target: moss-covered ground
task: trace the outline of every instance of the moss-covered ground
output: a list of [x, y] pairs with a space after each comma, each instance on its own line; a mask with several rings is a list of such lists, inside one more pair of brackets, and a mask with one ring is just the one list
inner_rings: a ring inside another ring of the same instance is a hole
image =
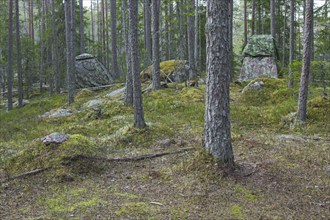
[[[120, 96], [109, 98], [105, 95], [123, 86], [122, 84], [99, 91], [84, 90], [77, 92], [75, 103], [69, 107], [66, 103], [66, 94], [51, 97], [45, 94], [34, 97], [27, 106], [7, 113], [4, 107], [0, 107], [0, 219], [252, 219], [330, 219], [330, 97], [321, 96], [323, 89], [317, 85], [310, 86], [308, 109], [308, 119], [305, 125], [292, 127], [286, 116], [297, 109], [297, 85], [292, 91], [286, 88], [287, 83], [285, 79], [262, 79], [265, 83], [263, 90], [256, 92], [241, 93], [244, 85], [232, 83], [231, 88], [231, 116], [233, 148], [235, 153], [236, 169], [231, 173], [223, 169], [202, 151], [202, 144], [205, 98], [205, 84], [197, 88], [180, 86], [177, 91], [171, 83], [168, 88], [143, 94], [145, 116], [148, 128], [141, 130], [133, 128], [133, 109], [122, 104]], [[120, 162], [97, 159], [98, 158], [118, 158], [172, 151], [193, 146], [193, 150], [145, 160]], [[59, 132], [71, 135], [68, 141], [61, 145], [44, 146], [38, 139], [53, 132]], [[45, 112], [61, 108], [71, 109], [73, 115], [60, 118], [41, 117]], [[47, 168], [44, 172], [18, 179], [7, 179], [16, 175], [30, 171]], [[87, 107], [86, 102], [99, 98], [105, 101], [98, 109]], [[330, 94], [329, 86], [326, 93]]]

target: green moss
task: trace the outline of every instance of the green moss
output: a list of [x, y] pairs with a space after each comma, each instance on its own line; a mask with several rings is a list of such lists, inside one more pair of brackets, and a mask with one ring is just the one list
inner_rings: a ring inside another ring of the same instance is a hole
[[[164, 73], [167, 77], [168, 76], [173, 73], [174, 70], [179, 69], [184, 69], [185, 61], [181, 60], [167, 60], [169, 61], [164, 61], [160, 63], [161, 76], [161, 80], [165, 80], [166, 76], [165, 78]], [[141, 72], [141, 78], [145, 80], [150, 79], [151, 79], [152, 73], [152, 66], [150, 66]]]
[[147, 215], [149, 212], [149, 206], [144, 202], [132, 202], [124, 204], [120, 209], [119, 209], [114, 213], [118, 216], [128, 215], [136, 217], [139, 215]]
[[94, 95], [94, 92], [88, 89], [83, 89], [81, 90], [76, 94], [75, 99], [77, 100], [89, 98]]
[[239, 205], [232, 205], [231, 208], [231, 213], [233, 217], [240, 219], [244, 219], [244, 217], [242, 209]]
[[235, 189], [236, 193], [241, 194], [247, 199], [250, 201], [256, 201], [257, 197], [254, 193], [242, 186], [237, 184], [235, 187]]

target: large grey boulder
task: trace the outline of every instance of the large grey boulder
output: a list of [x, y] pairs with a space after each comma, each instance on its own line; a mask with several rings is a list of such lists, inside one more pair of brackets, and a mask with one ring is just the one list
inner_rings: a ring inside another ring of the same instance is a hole
[[245, 47], [243, 51], [243, 55], [244, 57], [243, 61], [243, 65], [240, 72], [239, 81], [248, 81], [252, 80], [256, 78], [278, 78], [278, 70], [276, 62], [277, 60], [277, 55], [275, 41], [271, 35], [253, 35]]
[[84, 88], [95, 87], [106, 85], [113, 83], [113, 79], [110, 73], [106, 68], [97, 58], [90, 54], [85, 53], [80, 55], [75, 58], [76, 76], [76, 89], [80, 88]]

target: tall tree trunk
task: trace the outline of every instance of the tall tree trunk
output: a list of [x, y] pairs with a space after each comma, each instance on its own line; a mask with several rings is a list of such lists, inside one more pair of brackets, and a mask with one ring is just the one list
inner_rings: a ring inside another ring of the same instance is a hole
[[153, 0], [152, 7], [152, 21], [153, 31], [152, 29], [153, 37], [153, 63], [152, 82], [152, 86], [153, 90], [157, 90], [161, 88], [160, 79], [160, 59], [159, 40], [159, 24], [160, 16], [159, 18], [160, 8], [160, 0]]
[[111, 28], [112, 46], [112, 65], [113, 73], [115, 77], [116, 78], [120, 77], [118, 66], [117, 57], [117, 32], [116, 27], [117, 27], [116, 8], [116, 0], [112, 0], [110, 1], [111, 17]]
[[23, 107], [23, 84], [22, 69], [22, 65], [20, 47], [20, 32], [19, 13], [19, 1], [17, 0], [15, 0], [16, 18], [16, 48], [17, 64], [18, 82], [18, 105], [20, 108]]
[[261, 19], [262, 15], [261, 4], [261, 0], [258, 0], [258, 9], [257, 7], [258, 15], [258, 23], [257, 21], [258, 27], [257, 34], [261, 34], [262, 32], [262, 17]]
[[93, 0], [91, 0], [90, 10], [91, 12], [90, 11], [91, 15], [91, 27], [92, 35], [91, 39], [94, 44], [95, 39], [95, 35], [94, 31], [95, 31], [94, 23], [94, 19], [93, 4]]
[[126, 76], [126, 90], [125, 99], [124, 101], [125, 105], [133, 105], [133, 88], [132, 69], [131, 60], [130, 45], [128, 35], [126, 14], [127, 8], [127, 0], [122, 0], [122, 13], [124, 38], [125, 47], [126, 55], [126, 65], [127, 69]]
[[233, 5], [233, 0], [229, 0], [229, 4], [228, 8], [229, 12], [229, 34], [229, 42], [230, 54], [229, 58], [230, 62], [229, 61], [230, 77], [232, 80], [233, 76], [233, 43], [233, 10], [234, 12]]
[[271, 18], [270, 16], [271, 24], [271, 28], [270, 26], [271, 35], [272, 35], [275, 41], [276, 37], [276, 33], [275, 20], [275, 0], [270, 0], [270, 8]]
[[165, 60], [169, 60], [170, 51], [169, 48], [170, 43], [169, 40], [169, 25], [170, 27], [168, 20], [168, 6], [169, 2], [167, 1], [165, 1], [164, 4], [164, 9], [165, 13], [164, 20], [164, 25], [165, 31], [164, 29], [165, 35], [164, 39], [165, 43]]
[[144, 28], [145, 26], [144, 35], [144, 40], [147, 57], [146, 61], [148, 62], [145, 64], [149, 65], [151, 63], [152, 55], [152, 49], [151, 30], [151, 21], [150, 4], [150, 0], [144, 0]]
[[298, 120], [305, 121], [307, 117], [306, 110], [307, 101], [308, 89], [308, 85], [310, 69], [311, 57], [311, 50], [313, 30], [313, 0], [307, 0], [306, 3], [304, 31], [304, 37], [303, 58], [302, 74], [301, 76], [299, 93], [298, 106], [298, 115], [297, 113]]
[[138, 128], [143, 128], [147, 126], [144, 119], [144, 114], [142, 100], [142, 96], [140, 76], [140, 69], [138, 46], [138, 1], [134, 0], [129, 0], [129, 31], [130, 41], [129, 39], [132, 65], [133, 87], [133, 95], [134, 117], [134, 126]]
[[169, 22], [168, 39], [169, 44], [168, 49], [169, 59], [172, 59], [173, 55], [173, 44], [172, 39], [173, 35], [172, 37], [173, 27], [173, 3], [174, 2], [170, 1], [169, 6], [169, 18], [168, 16]]
[[8, 0], [9, 2], [9, 8], [8, 6], [9, 11], [8, 30], [8, 70], [7, 75], [8, 91], [7, 95], [8, 105], [8, 111], [12, 110], [13, 108], [12, 98], [13, 80], [13, 0]]
[[33, 0], [29, 0], [29, 33], [30, 37], [34, 43], [34, 24], [33, 20], [34, 22], [33, 16], [34, 18], [34, 9], [33, 11], [34, 7]]
[[51, 0], [52, 19], [53, 38], [54, 38], [53, 46], [54, 62], [53, 68], [55, 80], [55, 89], [57, 94], [60, 94], [60, 80], [59, 65], [59, 61], [58, 42], [56, 25], [55, 11], [54, 4], [54, 0]]
[[243, 49], [246, 45], [247, 43], [247, 30], [248, 32], [247, 28], [248, 30], [247, 25], [247, 0], [244, 0], [244, 34]]
[[252, 6], [252, 11], [251, 26], [251, 35], [253, 36], [255, 33], [255, 0], [252, 0], [251, 4]]
[[179, 25], [180, 39], [179, 56], [180, 59], [183, 60], [185, 59], [185, 38], [184, 29], [183, 12], [183, 0], [178, 0], [177, 3], [178, 4], [177, 6], [179, 17]]
[[73, 18], [72, 8], [73, 4], [72, 1], [74, 0], [65, 0], [65, 23], [66, 37], [66, 41], [67, 69], [67, 78], [68, 98], [68, 103], [70, 104], [74, 102], [74, 87], [75, 75], [74, 77], [75, 71], [74, 64], [72, 58], [74, 57], [73, 46], [73, 30], [72, 32], [73, 27], [72, 20], [73, 22], [72, 16]]
[[229, 0], [207, 0], [207, 68], [206, 91], [205, 129], [204, 132], [204, 146], [205, 150], [222, 163], [230, 167], [234, 166], [234, 159], [231, 141], [229, 95], [230, 73], [229, 56], [230, 58], [229, 31], [230, 21], [229, 10]]
[[39, 84], [40, 94], [42, 91], [44, 72], [44, 66], [45, 64], [44, 60], [45, 54], [44, 56], [45, 48], [44, 44], [45, 38], [44, 40], [45, 24], [45, 0], [41, 0], [41, 12], [38, 14], [41, 16], [40, 29], [40, 61], [39, 78]]
[[[194, 17], [193, 15], [189, 15], [187, 19], [188, 33], [188, 51], [189, 69], [189, 78], [190, 80], [194, 80], [196, 77], [197, 76], [195, 68], [195, 64], [194, 45], [194, 39], [195, 35], [194, 30], [195, 32], [194, 25]], [[194, 12], [195, 4], [195, 0], [188, 0], [188, 6], [189, 12], [190, 14]]]
[[284, 20], [283, 29], [282, 46], [282, 68], [286, 67], [285, 66], [285, 62], [286, 50], [286, 33], [287, 17], [287, 4], [286, 0], [284, 0]]
[[294, 58], [294, 31], [295, 31], [294, 27], [294, 23], [295, 7], [295, 2], [294, 0], [290, 0], [290, 41], [289, 58], [289, 82], [288, 86], [291, 88], [293, 88], [293, 79], [292, 66]]
[[85, 51], [85, 45], [84, 28], [84, 15], [83, 4], [83, 0], [79, 0], [79, 9], [80, 21], [79, 26], [80, 24], [79, 28], [80, 36], [80, 53], [84, 53]]
[[194, 41], [195, 39], [194, 44], [194, 52], [195, 68], [196, 73], [198, 69], [198, 38], [199, 22], [199, 0], [196, 0], [195, 11], [195, 34]]

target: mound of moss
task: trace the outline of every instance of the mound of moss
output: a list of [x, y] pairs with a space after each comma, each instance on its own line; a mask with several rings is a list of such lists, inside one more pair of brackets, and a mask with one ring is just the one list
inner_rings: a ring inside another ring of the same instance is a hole
[[318, 96], [308, 102], [308, 118], [314, 121], [320, 121], [326, 124], [330, 124], [330, 100], [328, 97], [324, 97]]
[[[71, 170], [73, 162], [77, 162], [77, 158], [84, 158], [84, 156], [91, 156], [96, 155], [97, 149], [96, 144], [94, 143], [84, 136], [78, 134], [70, 135], [69, 140], [59, 145], [52, 144], [48, 145], [44, 145], [41, 141], [34, 141], [27, 147], [23, 150], [19, 152], [12, 158], [7, 162], [6, 169], [8, 176], [14, 176], [18, 174], [38, 169], [50, 169], [56, 172], [65, 173], [68, 175], [73, 175], [77, 171], [72, 169]], [[81, 166], [79, 171], [81, 174]], [[87, 169], [89, 167], [84, 167]]]
[[[287, 87], [287, 83], [284, 79], [268, 78], [258, 78], [253, 80], [248, 84], [244, 90], [244, 93], [242, 93], [240, 101], [247, 105], [258, 106], [273, 104], [279, 104], [290, 97], [291, 95], [290, 89]], [[253, 85], [257, 83], [261, 86], [257, 89], [247, 89]]]

